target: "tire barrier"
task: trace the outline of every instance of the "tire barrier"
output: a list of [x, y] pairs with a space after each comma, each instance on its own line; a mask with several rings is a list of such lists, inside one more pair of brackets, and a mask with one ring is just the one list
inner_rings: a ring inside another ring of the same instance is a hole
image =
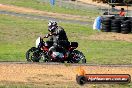
[[121, 20], [117, 19], [114, 19], [110, 22], [112, 22], [111, 27], [111, 31], [114, 32], [120, 33], [121, 31]]
[[114, 16], [110, 17], [102, 17], [101, 22], [102, 27], [101, 30], [103, 32], [114, 32], [118, 33], [127, 34], [132, 32], [132, 17], [125, 17]]
[[106, 32], [110, 32], [111, 28], [110, 30], [111, 26], [111, 19], [109, 18], [103, 18], [101, 22], [102, 24], [102, 30], [100, 31]]
[[125, 20], [127, 21], [123, 21], [121, 27], [121, 33], [126, 34], [130, 33], [131, 31], [131, 21], [129, 20]]

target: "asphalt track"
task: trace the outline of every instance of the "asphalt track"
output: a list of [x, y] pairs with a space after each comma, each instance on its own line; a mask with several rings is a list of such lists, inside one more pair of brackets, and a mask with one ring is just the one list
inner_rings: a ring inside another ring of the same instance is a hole
[[34, 15], [19, 13], [9, 11], [1, 10], [0, 9], [0, 14], [3, 14], [13, 16], [20, 17], [24, 17], [28, 19], [31, 19], [38, 20], [36, 19], [41, 20], [53, 20], [59, 22], [71, 23], [83, 25], [89, 25], [89, 26], [93, 23], [91, 22], [87, 22], [75, 20], [69, 20], [56, 18], [45, 16]]

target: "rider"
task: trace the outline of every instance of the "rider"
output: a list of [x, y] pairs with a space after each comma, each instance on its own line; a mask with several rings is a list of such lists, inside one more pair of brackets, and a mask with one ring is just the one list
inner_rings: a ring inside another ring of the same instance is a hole
[[124, 8], [121, 8], [121, 11], [119, 12], [119, 16], [125, 16], [125, 13]]
[[[45, 36], [47, 38], [49, 37], [49, 39], [50, 41], [53, 41], [53, 46], [49, 48], [49, 53], [57, 50], [56, 50], [59, 46], [60, 43], [59, 42], [63, 42], [63, 44], [61, 44], [62, 47], [66, 48], [66, 45], [68, 45], [69, 44], [68, 39], [65, 30], [62, 27], [57, 25], [57, 22], [56, 21], [49, 21], [49, 23], [48, 23], [48, 31], [50, 32]], [[64, 44], [65, 43], [65, 44]]]

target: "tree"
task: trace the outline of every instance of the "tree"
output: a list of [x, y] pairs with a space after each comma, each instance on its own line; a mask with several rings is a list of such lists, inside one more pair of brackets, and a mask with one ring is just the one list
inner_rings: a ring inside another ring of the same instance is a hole
[[125, 3], [132, 4], [132, 0], [124, 0]]
[[132, 4], [132, 0], [92, 0], [95, 2], [101, 3], [99, 2], [107, 3], [112, 1], [112, 3], [123, 3]]

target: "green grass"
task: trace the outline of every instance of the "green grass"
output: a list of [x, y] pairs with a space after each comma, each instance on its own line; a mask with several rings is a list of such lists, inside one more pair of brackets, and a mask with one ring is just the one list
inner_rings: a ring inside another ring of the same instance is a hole
[[74, 8], [69, 8], [61, 7], [60, 9], [60, 6], [56, 5], [52, 7], [48, 2], [46, 3], [42, 2], [44, 3], [37, 2], [40, 0], [0, 0], [0, 3], [5, 4], [15, 5], [18, 6], [31, 8], [39, 10], [52, 12], [61, 13], [69, 14], [78, 15], [86, 16], [93, 17], [99, 15], [98, 12], [100, 12], [96, 9], [88, 8], [87, 10], [83, 10]]
[[[90, 41], [85, 45], [83, 46], [87, 46], [82, 48], [82, 51], [86, 53], [85, 54], [89, 61], [88, 62], [88, 63], [103, 64], [131, 64], [132, 62], [131, 58], [132, 58], [131, 52], [130, 52], [132, 48], [131, 43], [118, 41]], [[82, 45], [86, 43], [84, 42], [85, 41], [81, 42], [82, 44]]]
[[[30, 19], [21, 18], [13, 17], [2, 15], [0, 15], [0, 57], [0, 61], [25, 61], [25, 53], [30, 47], [35, 46], [35, 42], [36, 38], [40, 35], [43, 35], [47, 33], [47, 21], [34, 20]], [[79, 47], [77, 49], [83, 52], [86, 57], [87, 61], [87, 63], [92, 64], [132, 64], [132, 59], [131, 61], [132, 56], [131, 52], [132, 48], [132, 43], [123, 41], [109, 41], [93, 40], [89, 39], [89, 36], [93, 34], [100, 33], [102, 32], [93, 31], [90, 27], [78, 25], [79, 24], [58, 23], [66, 30], [69, 40], [70, 41], [76, 41], [79, 43]]]

